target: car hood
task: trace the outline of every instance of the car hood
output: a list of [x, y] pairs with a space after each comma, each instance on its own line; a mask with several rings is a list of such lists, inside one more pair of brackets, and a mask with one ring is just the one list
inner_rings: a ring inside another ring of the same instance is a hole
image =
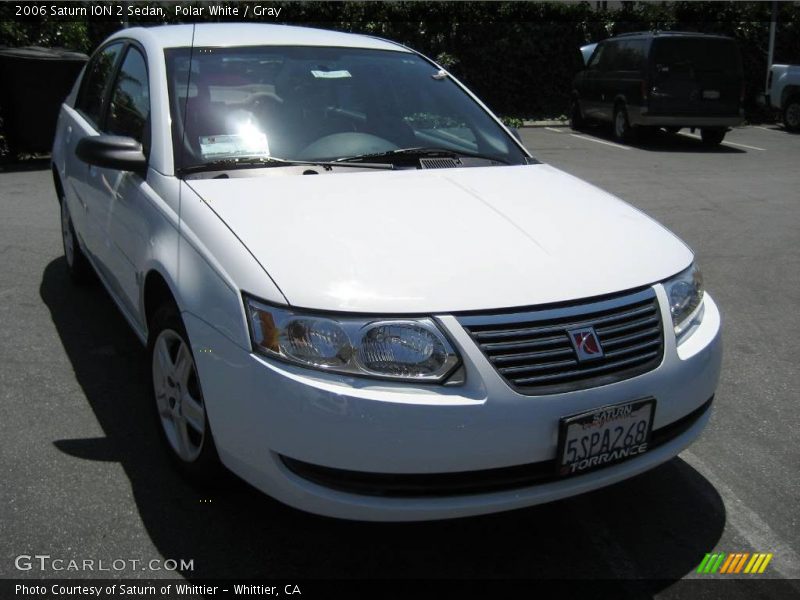
[[343, 172], [318, 176], [252, 177], [187, 181], [258, 259], [292, 305], [307, 308], [373, 313], [441, 313], [525, 306], [591, 297], [647, 285], [678, 273], [692, 262], [692, 252], [673, 234], [635, 208], [593, 186], [547, 165], [395, 171]]

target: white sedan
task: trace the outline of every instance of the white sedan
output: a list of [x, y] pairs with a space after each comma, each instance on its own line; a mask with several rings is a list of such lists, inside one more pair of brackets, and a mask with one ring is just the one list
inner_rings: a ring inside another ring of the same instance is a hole
[[366, 520], [438, 519], [507, 510], [572, 496], [632, 477], [672, 458], [699, 436], [708, 421], [721, 363], [720, 316], [687, 246], [659, 224], [617, 198], [533, 158], [509, 129], [445, 69], [407, 47], [377, 38], [303, 28], [249, 24], [207, 24], [125, 29], [100, 45], [61, 109], [53, 152], [53, 174], [60, 207], [66, 264], [76, 283], [98, 277], [147, 349], [152, 368], [152, 396], [143, 400], [155, 412], [168, 454], [179, 469], [199, 479], [214, 479], [226, 468], [285, 504], [319, 514]]

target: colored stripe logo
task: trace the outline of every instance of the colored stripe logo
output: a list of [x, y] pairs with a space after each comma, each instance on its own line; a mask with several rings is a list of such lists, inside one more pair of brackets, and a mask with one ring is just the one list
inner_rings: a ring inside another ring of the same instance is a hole
[[762, 574], [773, 557], [773, 553], [707, 553], [701, 563], [697, 568], [696, 572], [704, 574], [713, 574], [717, 573], [724, 574]]

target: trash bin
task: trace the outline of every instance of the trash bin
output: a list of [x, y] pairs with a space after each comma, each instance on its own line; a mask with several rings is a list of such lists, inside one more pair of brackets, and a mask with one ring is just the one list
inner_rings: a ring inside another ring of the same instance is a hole
[[7, 147], [12, 157], [20, 152], [49, 152], [52, 146], [60, 105], [69, 93], [80, 71], [88, 59], [85, 54], [58, 48], [28, 47], [12, 48], [0, 47], [0, 109], [3, 119], [3, 128]]

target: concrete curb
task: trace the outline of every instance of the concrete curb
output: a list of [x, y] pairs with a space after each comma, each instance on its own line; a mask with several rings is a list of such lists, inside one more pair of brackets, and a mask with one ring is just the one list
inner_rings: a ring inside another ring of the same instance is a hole
[[523, 121], [523, 127], [565, 127], [569, 126], [569, 121], [551, 120], [531, 121], [527, 121]]

